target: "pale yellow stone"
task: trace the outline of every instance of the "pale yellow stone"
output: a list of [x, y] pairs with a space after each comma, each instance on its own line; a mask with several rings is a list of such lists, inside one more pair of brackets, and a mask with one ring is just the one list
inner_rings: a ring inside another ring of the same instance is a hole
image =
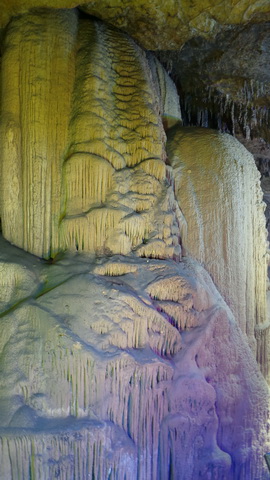
[[135, 38], [145, 49], [178, 49], [188, 40], [194, 36], [201, 35], [210, 38], [227, 25], [242, 24], [258, 21], [266, 21], [270, 19], [270, 8], [268, 0], [222, 0], [218, 2], [211, 0], [146, 0], [131, 0], [127, 2], [123, 0], [94, 0], [82, 4], [77, 0], [2, 0], [0, 15], [0, 28], [6, 25], [12, 16], [27, 12], [29, 9], [41, 7], [60, 9], [81, 6], [85, 12], [104, 20], [125, 31]]
[[72, 11], [61, 11], [57, 17], [50, 11], [23, 17], [14, 20], [8, 27], [3, 47], [2, 68], [2, 90], [1, 157], [2, 165], [1, 186], [2, 221], [3, 235], [11, 242], [37, 255], [51, 256], [59, 250], [58, 227], [61, 204], [61, 168], [66, 148], [72, 89], [74, 81], [74, 64], [73, 60], [76, 36], [76, 14]]
[[[269, 334], [266, 312], [266, 290], [267, 274], [266, 235], [264, 210], [258, 172], [252, 155], [232, 136], [206, 129], [186, 128], [175, 128], [170, 131], [167, 146], [169, 157], [175, 176], [175, 189], [179, 204], [187, 223], [187, 230], [182, 232], [183, 247], [190, 255], [202, 263], [211, 275], [220, 292], [232, 310], [243, 332], [247, 334], [251, 347], [256, 349], [254, 335], [259, 338], [258, 330], [267, 326]], [[257, 357], [261, 364], [267, 368], [268, 360], [267, 348], [263, 353], [258, 348]]]
[[[2, 161], [1, 190], [1, 217], [4, 237], [12, 243], [40, 257], [54, 257], [59, 251], [67, 249], [85, 251], [95, 254], [127, 254], [133, 251], [142, 256], [149, 255], [160, 258], [180, 258], [179, 232], [181, 217], [168, 177], [168, 168], [165, 163], [165, 134], [162, 124], [162, 114], [180, 122], [181, 118], [178, 96], [174, 85], [159, 63], [155, 61], [155, 71], [150, 67], [151, 61], [132, 39], [100, 22], [89, 19], [79, 20], [74, 10], [39, 10], [14, 19], [8, 27], [4, 43], [2, 78], [2, 119], [0, 148]], [[164, 232], [164, 222], [171, 230]]]
[[182, 124], [182, 117], [180, 107], [179, 98], [176, 87], [174, 83], [168, 74], [154, 55], [148, 54], [149, 63], [152, 73], [154, 87], [156, 92], [157, 96], [160, 100], [159, 107], [160, 105], [160, 112], [162, 116], [163, 123], [165, 130], [172, 127], [177, 123]]
[[94, 0], [83, 5], [83, 9], [87, 12], [113, 24], [118, 28], [125, 30], [147, 49], [177, 49], [194, 36], [203, 36], [209, 38], [213, 37], [224, 26], [232, 24], [245, 24], [250, 21], [265, 21], [270, 18], [270, 6], [268, 0], [222, 0], [217, 2], [212, 0], [148, 0], [134, 0], [127, 3], [123, 0]]

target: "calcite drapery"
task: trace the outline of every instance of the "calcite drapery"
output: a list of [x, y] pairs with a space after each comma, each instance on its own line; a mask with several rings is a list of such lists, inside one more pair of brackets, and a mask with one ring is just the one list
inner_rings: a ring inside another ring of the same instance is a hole
[[[180, 257], [178, 237], [179, 210], [166, 176], [164, 134], [161, 124], [160, 109], [167, 116], [181, 119], [179, 106], [171, 110], [166, 95], [166, 88], [153, 81], [149, 64], [144, 53], [131, 39], [99, 22], [79, 20], [73, 11], [60, 12], [55, 22], [52, 11], [43, 11], [15, 18], [8, 28], [3, 53], [3, 74], [2, 135], [5, 139], [1, 148], [2, 164], [2, 227], [5, 238], [29, 252], [47, 258], [66, 248], [102, 253], [107, 252], [126, 254], [135, 249], [139, 255], [150, 255], [154, 257]], [[170, 79], [167, 79], [169, 93], [178, 97]], [[155, 100], [154, 88], [161, 88], [160, 100]], [[163, 72], [163, 84], [167, 75]]]
[[8, 259], [13, 258], [13, 268], [1, 268], [1, 290], [0, 411], [0, 477], [6, 480], [46, 480], [50, 478], [85, 480], [89, 475], [96, 479], [131, 480], [191, 480], [210, 477], [229, 480], [266, 477], [263, 461], [266, 436], [267, 412], [267, 390], [251, 352], [229, 309], [219, 295], [206, 271], [193, 261], [187, 259], [182, 262], [118, 256], [96, 260], [84, 254], [67, 255], [53, 264], [40, 261], [1, 240], [0, 258], [5, 266]]
[[[211, 275], [219, 290], [232, 310], [241, 329], [248, 336], [250, 345], [254, 350], [265, 376], [268, 377], [269, 355], [267, 345], [269, 341], [269, 323], [267, 319], [266, 304], [267, 272], [267, 251], [264, 206], [259, 180], [259, 174], [252, 155], [232, 136], [205, 129], [176, 127], [169, 132], [167, 147], [169, 158], [174, 171], [176, 195], [188, 226], [186, 234], [182, 235], [182, 242], [189, 254], [203, 264]], [[222, 177], [222, 186], [219, 182]], [[258, 342], [256, 347], [255, 336]]]
[[[1, 238], [0, 259], [1, 303], [0, 372], [0, 476], [6, 480], [47, 480], [51, 478], [83, 480], [89, 477], [99, 480], [193, 480], [201, 478], [240, 479], [263, 477], [266, 473], [263, 461], [267, 421], [267, 388], [253, 356], [230, 311], [216, 290], [210, 278], [200, 265], [188, 258], [180, 263], [180, 229], [184, 230], [184, 220], [174, 196], [172, 168], [165, 164], [165, 138], [161, 116], [166, 127], [181, 119], [175, 88], [155, 60], [147, 55], [128, 37], [98, 22], [78, 18], [77, 12], [60, 11], [56, 13], [42, 10], [16, 18], [7, 27], [2, 66], [1, 147], [2, 151], [1, 214], [4, 235], [11, 242], [41, 257], [55, 257], [47, 262], [9, 245]], [[56, 256], [57, 252], [66, 248], [74, 252]]]
[[37, 255], [49, 254], [59, 249], [58, 228], [61, 206], [61, 163], [65, 154], [74, 71], [72, 59], [74, 55], [76, 28], [76, 13], [63, 11], [55, 20], [51, 12], [19, 18], [10, 24], [6, 35], [2, 61], [2, 75], [1, 126], [1, 217], [4, 236], [13, 243]]

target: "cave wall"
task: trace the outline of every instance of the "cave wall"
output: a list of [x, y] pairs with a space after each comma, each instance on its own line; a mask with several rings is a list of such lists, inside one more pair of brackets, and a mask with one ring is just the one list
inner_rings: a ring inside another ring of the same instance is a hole
[[[265, 244], [260, 191], [252, 160], [236, 141], [220, 134], [203, 130], [192, 132], [181, 128], [182, 119], [175, 85], [153, 55], [145, 52], [127, 35], [99, 21], [80, 15], [77, 10], [36, 10], [11, 19], [4, 34], [1, 74], [1, 216], [3, 237], [0, 241], [1, 322], [0, 353], [0, 477], [6, 480], [59, 478], [63, 480], [93, 478], [99, 480], [175, 480], [268, 478], [263, 456], [268, 446], [268, 388], [247, 340], [246, 333], [254, 350], [254, 326], [265, 323], [265, 279], [263, 265], [258, 266]], [[197, 173], [192, 180], [195, 193], [188, 200], [183, 193], [190, 184], [189, 176], [196, 167]], [[264, 367], [267, 355], [259, 345], [258, 356]], [[206, 182], [206, 167], [212, 173], [212, 185]], [[219, 249], [219, 242], [230, 234], [227, 244]], [[226, 265], [235, 281], [229, 281]], [[216, 289], [208, 269], [224, 298]], [[199, 145], [197, 135], [205, 145], [204, 149]], [[239, 289], [238, 304], [234, 289]], [[260, 241], [255, 249], [254, 236]], [[251, 190], [258, 194], [255, 202]]]

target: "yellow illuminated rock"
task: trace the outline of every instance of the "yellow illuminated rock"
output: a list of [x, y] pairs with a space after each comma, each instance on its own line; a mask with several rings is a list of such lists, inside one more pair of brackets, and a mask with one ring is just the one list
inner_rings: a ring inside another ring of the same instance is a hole
[[210, 273], [214, 281], [233, 312], [243, 332], [248, 335], [251, 346], [255, 348], [254, 338], [257, 338], [257, 358], [266, 373], [269, 360], [266, 346], [269, 336], [269, 326], [266, 313], [267, 251], [264, 208], [258, 174], [253, 157], [234, 137], [207, 129], [185, 128], [176, 127], [169, 132], [167, 147], [171, 164], [174, 170], [176, 195], [187, 223], [187, 232], [182, 237], [183, 246], [190, 255], [202, 263]]
[[[263, 456], [269, 449], [269, 420], [268, 388], [251, 348], [257, 339], [257, 356], [266, 377], [268, 372], [268, 326], [265, 320], [266, 256], [263, 205], [253, 159], [233, 137], [212, 131], [181, 128], [182, 119], [176, 86], [152, 53], [143, 51], [126, 33], [73, 9], [27, 9], [31, 3], [5, 3], [13, 15], [3, 35], [1, 66], [0, 181], [1, 231], [0, 242], [0, 479], [7, 480], [87, 480], [128, 480], [210, 479], [243, 480], [267, 477]], [[150, 31], [144, 42], [152, 41], [149, 19], [162, 28], [166, 22], [165, 38], [155, 26], [156, 42], [173, 41], [172, 24], [178, 40], [204, 28], [209, 34], [217, 28], [219, 3], [214, 22], [211, 2], [156, 3], [139, 3], [109, 2], [98, 3], [115, 24], [125, 17], [140, 38], [142, 25]], [[251, 3], [244, 0], [225, 13], [238, 21], [252, 17], [252, 11], [242, 12]], [[217, 290], [207, 268], [231, 309]], [[167, 135], [169, 159], [166, 152]]]
[[225, 25], [243, 23], [259, 18], [264, 21], [270, 17], [270, 8], [268, 0], [243, 0], [239, 2], [235, 0], [214, 2], [210, 0], [176, 0], [163, 1], [157, 0], [140, 0], [126, 3], [122, 0], [115, 0], [113, 4], [110, 0], [94, 1], [84, 4], [83, 8], [86, 12], [99, 17], [126, 31], [130, 34], [146, 48], [151, 49], [176, 49], [180, 47], [188, 40], [194, 36], [204, 36], [209, 38], [214, 35]]
[[65, 248], [101, 254], [105, 252], [126, 254], [133, 250], [141, 256], [180, 258], [180, 246], [178, 241], [180, 212], [168, 179], [169, 168], [165, 163], [165, 135], [162, 125], [162, 117], [166, 124], [181, 121], [178, 97], [175, 87], [159, 63], [146, 55], [130, 38], [98, 21], [78, 20], [75, 10], [62, 10], [55, 16], [53, 11], [43, 10], [38, 12], [24, 15], [13, 20], [8, 27], [4, 43], [2, 69], [3, 100], [2, 108], [1, 143], [2, 172], [1, 183], [2, 225], [4, 237], [16, 245], [36, 255], [49, 258]]
[[16, 19], [9, 26], [5, 40], [2, 63], [2, 86], [5, 93], [2, 98], [1, 148], [2, 168], [2, 201], [2, 223], [4, 236], [13, 243], [37, 255], [41, 255], [45, 251], [47, 256], [58, 250], [58, 229], [61, 193], [61, 162], [65, 153], [74, 73], [73, 62], [76, 34], [76, 16], [74, 12], [62, 11], [56, 19], [50, 11], [43, 16], [35, 15]]
[[32, 8], [43, 7], [59, 9], [64, 8], [71, 8], [79, 6], [86, 12], [108, 22], [132, 35], [145, 49], [177, 49], [192, 37], [201, 35], [209, 38], [217, 33], [220, 29], [232, 24], [244, 24], [256, 21], [265, 21], [270, 19], [270, 9], [268, 0], [223, 0], [216, 2], [209, 0], [168, 0], [164, 1], [160, 0], [131, 0], [127, 2], [123, 0], [94, 0], [80, 4], [79, 0], [2, 0], [0, 16], [0, 26], [4, 27], [13, 16], [23, 13]]
[[162, 116], [163, 123], [165, 130], [171, 127], [177, 123], [182, 124], [182, 117], [180, 107], [179, 100], [176, 87], [173, 81], [162, 66], [155, 56], [148, 53], [148, 59], [152, 74], [153, 84], [156, 95], [159, 100], [159, 104], [160, 112]]

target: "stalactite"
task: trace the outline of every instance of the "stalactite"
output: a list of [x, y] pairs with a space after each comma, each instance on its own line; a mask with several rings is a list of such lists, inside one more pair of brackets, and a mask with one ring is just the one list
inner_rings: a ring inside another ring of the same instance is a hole
[[266, 87], [260, 82], [243, 80], [237, 91], [232, 94], [226, 91], [222, 91], [218, 85], [203, 88], [193, 88], [190, 92], [183, 91], [181, 99], [185, 118], [185, 125], [202, 127], [207, 128], [216, 128], [222, 132], [234, 134], [241, 131], [247, 139], [260, 136], [260, 129], [262, 132], [266, 129], [269, 122], [269, 108], [262, 104], [261, 99], [267, 95], [264, 89]]
[[[3, 479], [19, 478], [23, 480], [31, 479], [36, 480], [52, 478], [59, 478], [59, 480], [69, 480], [73, 478], [81, 479], [90, 477], [100, 480], [107, 478], [114, 480], [125, 479], [128, 474], [130, 479], [137, 469], [135, 448], [130, 439], [121, 430], [116, 428], [109, 422], [87, 421], [82, 427], [82, 422], [75, 422], [71, 420], [69, 424], [60, 423], [58, 428], [54, 428], [54, 432], [34, 432], [21, 434], [15, 437], [8, 434], [2, 437], [0, 448], [2, 458], [6, 459], [0, 466], [0, 474]], [[68, 434], [68, 427], [73, 431], [72, 435]], [[80, 453], [85, 450], [84, 456]], [[103, 462], [99, 461], [102, 457]]]
[[101, 204], [105, 202], [107, 192], [111, 189], [112, 179], [114, 169], [109, 162], [100, 157], [89, 154], [78, 153], [73, 155], [64, 163], [64, 177], [68, 178], [67, 185], [66, 215], [71, 215], [88, 211], [90, 207], [88, 206]]

